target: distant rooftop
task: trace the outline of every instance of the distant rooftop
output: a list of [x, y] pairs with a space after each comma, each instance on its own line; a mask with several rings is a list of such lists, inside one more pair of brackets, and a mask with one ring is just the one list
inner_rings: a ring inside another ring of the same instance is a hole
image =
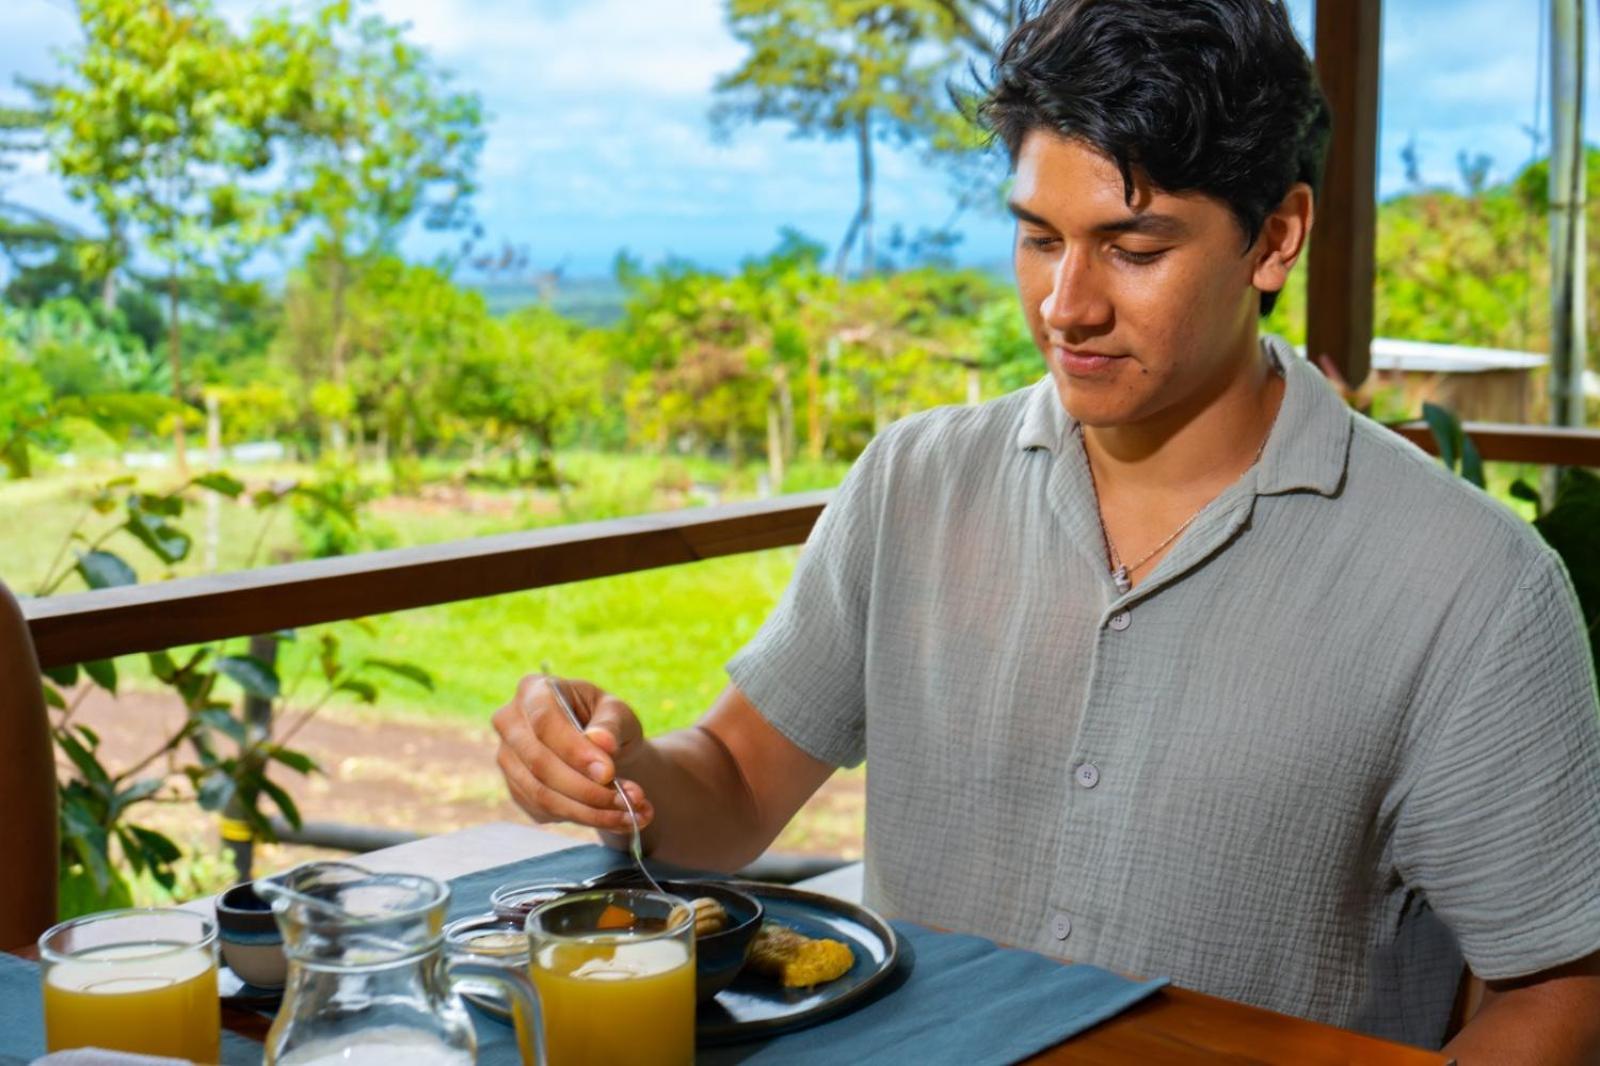
[[1529, 370], [1544, 367], [1548, 362], [1547, 354], [1504, 349], [1451, 345], [1387, 338], [1374, 338], [1371, 344], [1371, 365], [1374, 370], [1422, 373], [1471, 373], [1505, 370]]

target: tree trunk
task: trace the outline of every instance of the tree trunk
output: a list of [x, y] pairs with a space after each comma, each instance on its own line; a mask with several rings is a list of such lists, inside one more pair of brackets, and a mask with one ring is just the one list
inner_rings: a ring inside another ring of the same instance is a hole
[[[205, 537], [204, 568], [207, 573], [215, 573], [218, 569], [220, 538], [220, 494], [213, 491], [205, 495]], [[205, 397], [207, 419], [206, 426], [206, 437], [209, 467], [214, 471], [222, 468], [223, 460], [219, 398], [213, 390], [207, 390]]]
[[979, 368], [975, 366], [967, 366], [966, 371], [967, 401], [968, 405], [977, 405], [982, 402], [981, 391], [981, 376]]
[[103, 310], [108, 316], [116, 310], [117, 302], [117, 288], [114, 268], [108, 268], [102, 280], [101, 291], [101, 302]]
[[189, 476], [186, 452], [185, 425], [181, 357], [181, 338], [179, 285], [175, 260], [169, 270], [168, 286], [169, 304], [169, 363], [172, 380], [172, 394], [177, 406], [174, 419], [174, 440], [176, 469], [179, 477], [186, 480]]
[[[822, 384], [821, 365], [822, 353], [816, 345], [808, 347], [807, 381], [807, 453], [810, 460], [816, 462], [821, 460], [823, 451], [821, 392]], [[828, 342], [830, 349], [838, 343], [831, 337]]]
[[[331, 287], [331, 322], [330, 367], [332, 380], [339, 389], [342, 397], [347, 386], [346, 349], [347, 343], [345, 317], [346, 273], [342, 251], [333, 257]], [[347, 430], [342, 417], [334, 417], [330, 426], [329, 439], [336, 458], [343, 460], [347, 449]]]
[[851, 221], [836, 253], [834, 265], [834, 275], [841, 280], [846, 277], [850, 252], [854, 245], [862, 223], [863, 217], [859, 206]]
[[874, 179], [874, 165], [871, 141], [870, 113], [863, 112], [857, 123], [857, 138], [859, 177], [859, 195], [858, 208], [836, 253], [834, 274], [841, 279], [846, 276], [849, 254], [859, 235], [862, 248], [862, 275], [871, 273], [874, 267], [875, 257], [873, 230], [872, 188]]
[[781, 365], [778, 369], [778, 395], [782, 452], [786, 463], [793, 460], [797, 451], [797, 444], [794, 411], [794, 400], [787, 367]]
[[785, 471], [785, 464], [783, 448], [781, 401], [776, 387], [769, 395], [767, 407], [767, 457], [771, 490], [775, 494], [781, 494]]
[[873, 273], [876, 266], [874, 241], [873, 196], [874, 167], [871, 138], [870, 112], [863, 112], [858, 123], [858, 144], [860, 192], [860, 216], [862, 220], [862, 276]]

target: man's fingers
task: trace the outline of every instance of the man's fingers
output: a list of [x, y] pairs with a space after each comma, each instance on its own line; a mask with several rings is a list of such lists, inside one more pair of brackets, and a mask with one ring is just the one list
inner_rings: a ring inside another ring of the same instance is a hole
[[[639, 826], [642, 830], [654, 820], [654, 809], [640, 786], [635, 782], [628, 780], [620, 780], [619, 783], [627, 794], [628, 798], [639, 821]], [[628, 826], [627, 816], [625, 811], [622, 816], [622, 827], [626, 830]]]
[[600, 784], [565, 761], [561, 756], [547, 748], [541, 747], [527, 761], [534, 777], [557, 792], [591, 808], [611, 810], [620, 808], [615, 790], [609, 786]]
[[[627, 704], [587, 682], [561, 680], [561, 690], [581, 726], [576, 728], [557, 697], [554, 678], [533, 674], [523, 679], [512, 702], [496, 712], [493, 722], [503, 742], [497, 757], [514, 800], [532, 816], [541, 821], [565, 820], [609, 831], [626, 831], [628, 817], [611, 783], [616, 775], [616, 758], [625, 747], [642, 739], [642, 727]], [[635, 782], [624, 785], [643, 826], [653, 818], [653, 807]]]
[[[623, 746], [641, 739], [642, 730], [636, 715], [626, 703], [612, 696], [603, 696], [589, 718], [586, 731], [597, 743], [607, 747], [608, 754], [614, 754]], [[607, 737], [611, 743], [606, 744]]]
[[586, 733], [575, 729], [563, 716], [546, 713], [535, 720], [534, 734], [541, 746], [551, 752], [563, 763], [594, 782], [602, 785], [609, 784], [614, 772], [612, 757]]
[[[611, 755], [604, 747], [598, 746], [586, 732], [574, 727], [557, 701], [549, 679], [542, 677], [525, 678], [516, 701], [523, 712], [527, 725], [538, 744], [552, 751], [565, 764], [597, 783], [609, 784], [614, 772]], [[582, 722], [590, 717], [588, 703], [574, 704], [574, 710]], [[536, 752], [529, 750], [523, 753], [530, 761]]]
[[[626, 814], [610, 802], [601, 809], [578, 801], [541, 780], [507, 747], [502, 745], [497, 755], [497, 761], [515, 802], [538, 822], [567, 821], [609, 831], [627, 827]], [[614, 802], [615, 793], [607, 790], [607, 797]]]

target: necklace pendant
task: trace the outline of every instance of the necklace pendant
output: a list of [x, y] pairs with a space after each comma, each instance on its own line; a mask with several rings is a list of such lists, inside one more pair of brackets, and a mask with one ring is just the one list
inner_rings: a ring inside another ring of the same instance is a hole
[[1126, 566], [1118, 566], [1113, 572], [1112, 576], [1116, 587], [1121, 594], [1125, 594], [1131, 591], [1132, 585], [1130, 576]]

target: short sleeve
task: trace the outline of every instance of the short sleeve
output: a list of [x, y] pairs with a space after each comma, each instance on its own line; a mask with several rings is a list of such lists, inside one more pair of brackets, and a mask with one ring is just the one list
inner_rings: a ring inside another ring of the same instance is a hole
[[865, 662], [868, 611], [876, 550], [877, 468], [884, 450], [881, 434], [860, 456], [814, 528], [802, 552], [794, 575], [780, 602], [755, 636], [726, 666], [730, 679], [774, 727], [812, 757], [834, 765], [856, 765], [865, 758]]
[[1473, 972], [1483, 979], [1505, 979], [1539, 972], [1600, 950], [1600, 726], [1591, 653], [1585, 628], [1564, 570], [1552, 554], [1543, 551], [1514, 584], [1497, 619], [1487, 626], [1470, 678], [1428, 748], [1415, 783], [1401, 805], [1395, 839], [1397, 866], [1408, 886], [1419, 890], [1455, 935]]

